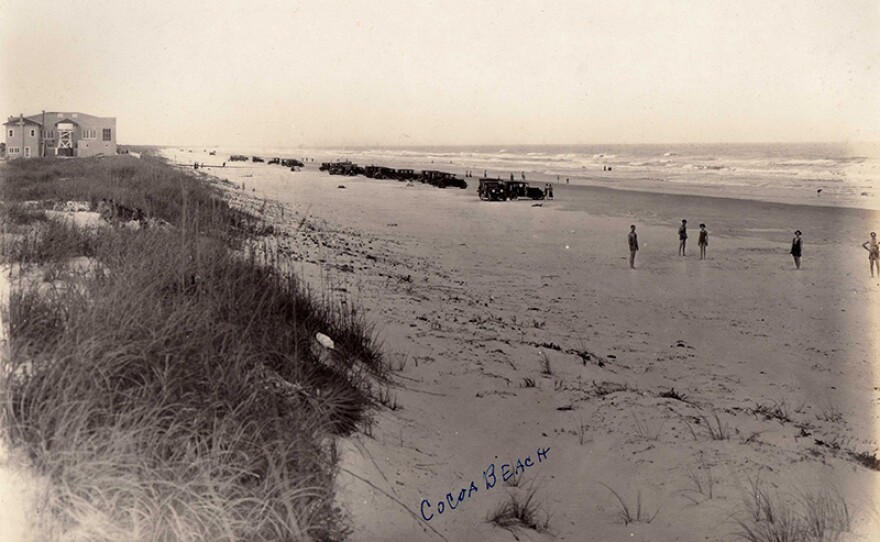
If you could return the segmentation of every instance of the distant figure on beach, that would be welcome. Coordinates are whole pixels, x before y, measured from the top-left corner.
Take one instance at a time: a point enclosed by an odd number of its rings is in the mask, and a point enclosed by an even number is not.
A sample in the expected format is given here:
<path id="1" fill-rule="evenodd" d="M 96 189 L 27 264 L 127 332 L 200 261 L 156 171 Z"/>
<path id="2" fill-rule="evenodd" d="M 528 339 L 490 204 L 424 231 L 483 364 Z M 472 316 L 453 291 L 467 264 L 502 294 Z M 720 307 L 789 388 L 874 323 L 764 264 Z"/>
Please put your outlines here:
<path id="1" fill-rule="evenodd" d="M 483 178 L 487 178 L 487 170 L 484 170 L 484 173 Z"/>
<path id="2" fill-rule="evenodd" d="M 510 180 L 511 182 L 514 181 L 514 174 L 512 173 L 510 173 Z"/>
<path id="3" fill-rule="evenodd" d="M 526 176 L 525 176 L 524 172 L 521 172 L 521 177 L 523 182 L 524 181 L 526 180 Z"/>
<path id="4" fill-rule="evenodd" d="M 796 267 L 796 269 L 800 269 L 802 253 L 802 241 L 801 237 L 802 233 L 799 229 L 794 232 L 795 236 L 792 241 L 791 251 L 790 252 L 793 257 Z"/>
<path id="5" fill-rule="evenodd" d="M 700 229 L 698 243 L 700 250 L 700 260 L 706 260 L 706 248 L 708 245 L 708 233 L 706 229 L 706 225 L 702 223 L 699 225 Z"/>
<path id="6" fill-rule="evenodd" d="M 680 243 L 679 246 L 679 256 L 686 256 L 686 250 L 687 230 L 686 226 L 687 222 L 684 218 L 680 227 L 678 231 Z"/>
<path id="7" fill-rule="evenodd" d="M 569 184 L 569 178 L 566 178 L 566 184 Z"/>
<path id="8" fill-rule="evenodd" d="M 880 245 L 878 245 L 877 236 L 876 232 L 870 232 L 870 240 L 863 243 L 862 247 L 866 249 L 869 253 L 869 265 L 872 279 L 874 276 L 874 268 L 877 267 L 878 275 L 880 275 Z"/>
<path id="9" fill-rule="evenodd" d="M 226 167 L 226 162 L 223 162 L 222 167 L 226 168 L 224 167 Z"/>
<path id="10" fill-rule="evenodd" d="M 553 199 L 554 198 L 553 193 L 553 188 L 552 184 L 547 183 L 547 195 L 549 199 Z"/>
<path id="11" fill-rule="evenodd" d="M 634 264 L 635 262 L 636 254 L 639 249 L 637 234 L 635 225 L 630 225 L 630 231 L 628 235 L 628 244 L 630 253 L 629 260 L 629 265 L 631 269 L 635 268 Z"/>

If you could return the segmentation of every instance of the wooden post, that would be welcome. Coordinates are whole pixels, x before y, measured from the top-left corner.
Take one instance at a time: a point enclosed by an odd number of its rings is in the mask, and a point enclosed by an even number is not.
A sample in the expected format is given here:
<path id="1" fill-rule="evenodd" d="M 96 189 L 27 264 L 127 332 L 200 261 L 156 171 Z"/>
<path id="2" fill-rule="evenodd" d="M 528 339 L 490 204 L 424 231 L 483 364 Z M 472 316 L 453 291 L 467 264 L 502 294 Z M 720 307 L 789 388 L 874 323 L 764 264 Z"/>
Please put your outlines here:
<path id="1" fill-rule="evenodd" d="M 40 148 L 41 150 L 40 157 L 45 157 L 45 143 L 46 139 L 45 138 L 46 133 L 45 124 L 45 110 L 42 110 L 42 120 L 40 138 Z"/>

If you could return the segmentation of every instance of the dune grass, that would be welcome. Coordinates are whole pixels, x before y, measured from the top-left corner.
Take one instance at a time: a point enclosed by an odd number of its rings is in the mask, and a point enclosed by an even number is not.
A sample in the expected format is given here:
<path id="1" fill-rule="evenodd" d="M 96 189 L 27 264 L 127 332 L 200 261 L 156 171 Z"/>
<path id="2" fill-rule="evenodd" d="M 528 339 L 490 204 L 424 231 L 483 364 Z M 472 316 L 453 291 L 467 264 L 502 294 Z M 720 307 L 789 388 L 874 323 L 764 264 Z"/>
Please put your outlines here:
<path id="1" fill-rule="evenodd" d="M 750 488 L 743 500 L 744 508 L 740 516 L 733 519 L 737 529 L 733 534 L 737 540 L 749 542 L 833 542 L 844 538 L 851 529 L 852 521 L 851 512 L 847 502 L 834 488 L 826 488 L 813 492 L 804 491 L 798 496 L 778 494 L 766 489 L 759 479 L 750 479 Z"/>
<path id="2" fill-rule="evenodd" d="M 260 250 L 261 219 L 236 211 L 204 184 L 165 165 L 123 156 L 102 159 L 16 161 L 1 170 L 4 201 L 49 201 L 113 199 L 171 223 L 170 228 L 139 230 L 105 227 L 93 232 L 55 221 L 35 225 L 5 245 L 6 260 L 24 267 L 14 280 L 9 309 L 11 358 L 3 367 L 2 404 L 6 435 L 13 447 L 26 452 L 36 473 L 46 481 L 37 536 L 41 540 L 342 540 L 349 533 L 345 518 L 333 502 L 337 459 L 334 438 L 370 423 L 372 380 L 382 380 L 387 372 L 369 327 L 355 312 L 303 287 L 294 276 L 273 265 L 280 256 Z M 54 262 L 57 288 L 22 279 L 29 267 Z M 312 339 L 318 331 L 334 338 L 333 364 L 322 358 Z M 79 255 L 94 263 L 85 270 L 64 263 Z"/>

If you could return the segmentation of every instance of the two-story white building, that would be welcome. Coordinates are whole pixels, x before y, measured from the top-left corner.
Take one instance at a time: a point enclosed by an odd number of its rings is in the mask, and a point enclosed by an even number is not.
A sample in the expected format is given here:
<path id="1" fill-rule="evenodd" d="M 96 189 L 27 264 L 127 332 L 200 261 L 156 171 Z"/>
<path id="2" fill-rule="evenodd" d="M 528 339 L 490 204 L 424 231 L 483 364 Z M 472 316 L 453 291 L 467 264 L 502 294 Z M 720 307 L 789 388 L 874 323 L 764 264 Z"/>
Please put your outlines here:
<path id="1" fill-rule="evenodd" d="M 7 159 L 47 156 L 76 156 L 81 157 L 116 154 L 116 117 L 99 117 L 77 112 L 46 112 L 34 115 L 11 117 L 4 125 Z"/>

